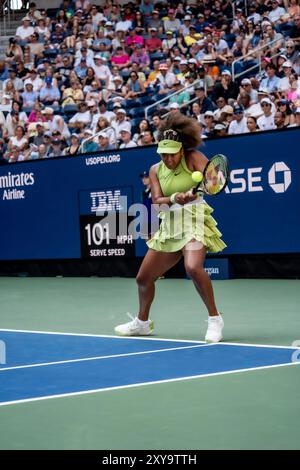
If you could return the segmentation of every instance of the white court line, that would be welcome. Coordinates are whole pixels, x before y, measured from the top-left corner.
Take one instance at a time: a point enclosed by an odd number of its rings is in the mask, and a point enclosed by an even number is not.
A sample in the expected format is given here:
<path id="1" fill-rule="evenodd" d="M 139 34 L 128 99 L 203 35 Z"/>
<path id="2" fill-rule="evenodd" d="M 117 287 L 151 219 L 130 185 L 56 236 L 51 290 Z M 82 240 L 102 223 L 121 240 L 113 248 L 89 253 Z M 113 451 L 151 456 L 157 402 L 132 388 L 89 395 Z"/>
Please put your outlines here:
<path id="1" fill-rule="evenodd" d="M 124 357 L 141 355 L 157 353 L 162 352 L 167 352 L 179 350 L 192 349 L 211 346 L 213 343 L 205 344 L 189 346 L 178 347 L 174 348 L 162 349 L 146 351 L 127 353 L 103 356 L 98 356 L 85 358 L 75 359 L 60 361 L 44 363 L 30 364 L 20 366 L 16 366 L 4 368 L 0 368 L 0 373 L 5 371 L 12 370 L 40 367 L 71 363 L 91 361 L 108 359 Z"/>
<path id="2" fill-rule="evenodd" d="M 178 339 L 162 338 L 158 338 L 154 336 L 150 337 L 148 336 L 136 337 L 138 336 L 126 337 L 114 335 L 102 335 L 92 334 L 74 333 L 62 332 L 42 331 L 34 330 L 4 329 L 0 329 L 0 333 L 3 332 L 28 333 L 37 334 L 52 335 L 73 336 L 86 337 L 105 338 L 109 338 L 123 340 L 137 340 L 158 341 L 181 342 L 185 343 L 206 344 L 206 341 L 186 340 Z M 300 347 L 290 346 L 285 346 L 265 344 L 254 344 L 234 342 L 222 342 L 218 343 L 214 343 L 220 346 L 224 345 L 237 346 L 244 346 L 260 348 L 270 348 L 287 349 L 296 350 L 300 349 Z"/>
<path id="3" fill-rule="evenodd" d="M 0 402 L 0 406 L 6 406 L 18 404 L 52 399 L 59 398 L 76 396 L 94 394 L 101 392 L 119 390 L 133 388 L 137 388 L 148 385 L 153 385 L 157 384 L 166 383 L 176 382 L 195 379 L 200 378 L 204 378 L 238 373 L 266 369 L 270 369 L 274 368 L 291 366 L 295 365 L 299 365 L 300 363 L 294 362 L 296 363 L 277 364 L 277 365 L 254 367 L 255 368 L 240 369 L 222 372 L 218 372 L 214 373 L 191 376 L 182 377 L 178 378 L 154 381 L 150 382 L 145 382 L 134 384 L 104 388 L 97 389 L 78 392 L 69 393 L 32 398 L 28 399 L 18 400 L 7 402 Z"/>

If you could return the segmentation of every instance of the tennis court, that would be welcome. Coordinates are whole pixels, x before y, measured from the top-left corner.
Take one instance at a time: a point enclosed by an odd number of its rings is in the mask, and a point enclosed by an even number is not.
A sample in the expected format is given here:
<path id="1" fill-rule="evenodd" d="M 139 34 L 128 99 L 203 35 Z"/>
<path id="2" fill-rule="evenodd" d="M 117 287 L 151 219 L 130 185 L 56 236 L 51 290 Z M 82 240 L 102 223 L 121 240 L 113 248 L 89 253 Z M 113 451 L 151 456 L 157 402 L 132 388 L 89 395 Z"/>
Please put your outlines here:
<path id="1" fill-rule="evenodd" d="M 0 287 L 2 303 L 0 339 L 5 347 L 5 363 L 0 364 L 0 448 L 9 449 L 299 449 L 300 436 L 299 425 L 300 412 L 298 400 L 300 380 L 299 280 L 235 280 L 214 282 L 216 297 L 225 319 L 224 342 L 217 344 L 203 344 L 206 327 L 206 314 L 190 280 L 159 279 L 152 317 L 155 323 L 155 334 L 150 338 L 121 338 L 113 336 L 113 326 L 126 319 L 125 312 L 136 312 L 136 287 L 133 279 L 106 278 L 2 278 Z"/>

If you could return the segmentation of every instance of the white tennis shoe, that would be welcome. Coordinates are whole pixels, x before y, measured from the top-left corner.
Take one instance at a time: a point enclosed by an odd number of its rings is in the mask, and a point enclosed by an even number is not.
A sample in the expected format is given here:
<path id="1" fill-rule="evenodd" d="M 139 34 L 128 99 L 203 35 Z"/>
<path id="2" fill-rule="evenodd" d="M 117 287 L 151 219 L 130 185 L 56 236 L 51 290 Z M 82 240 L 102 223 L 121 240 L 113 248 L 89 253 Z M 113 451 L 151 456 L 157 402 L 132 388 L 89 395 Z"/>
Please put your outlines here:
<path id="1" fill-rule="evenodd" d="M 114 330 L 117 335 L 126 336 L 146 336 L 151 335 L 154 330 L 154 323 L 152 320 L 144 321 L 139 320 L 137 317 L 133 318 L 128 312 L 127 315 L 133 319 L 129 322 L 116 326 Z"/>
<path id="2" fill-rule="evenodd" d="M 217 316 L 209 316 L 208 319 L 208 327 L 205 338 L 205 341 L 211 343 L 216 343 L 222 340 L 223 336 L 222 331 L 224 327 L 224 322 L 222 317 L 220 314 Z"/>

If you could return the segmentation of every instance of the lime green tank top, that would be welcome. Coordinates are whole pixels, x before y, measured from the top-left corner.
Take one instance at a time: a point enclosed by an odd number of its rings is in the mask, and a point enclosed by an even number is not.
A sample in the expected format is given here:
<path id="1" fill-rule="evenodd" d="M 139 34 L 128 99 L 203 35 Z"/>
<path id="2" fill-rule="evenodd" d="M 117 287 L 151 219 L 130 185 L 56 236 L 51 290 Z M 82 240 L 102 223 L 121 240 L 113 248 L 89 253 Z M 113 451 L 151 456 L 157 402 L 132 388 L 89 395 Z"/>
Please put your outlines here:
<path id="1" fill-rule="evenodd" d="M 186 192 L 196 185 L 195 184 L 192 179 L 192 172 L 188 169 L 184 155 L 179 164 L 175 170 L 171 170 L 167 168 L 163 161 L 160 162 L 158 167 L 157 174 L 158 179 L 164 196 L 167 197 L 171 196 L 174 192 Z"/>

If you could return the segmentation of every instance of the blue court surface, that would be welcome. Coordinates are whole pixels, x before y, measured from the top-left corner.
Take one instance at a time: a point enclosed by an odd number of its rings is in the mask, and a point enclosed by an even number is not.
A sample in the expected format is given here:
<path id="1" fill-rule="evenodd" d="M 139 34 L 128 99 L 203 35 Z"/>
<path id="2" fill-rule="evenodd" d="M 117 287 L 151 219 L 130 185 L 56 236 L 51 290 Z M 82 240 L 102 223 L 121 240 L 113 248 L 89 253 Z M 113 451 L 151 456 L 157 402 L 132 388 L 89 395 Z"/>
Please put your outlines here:
<path id="1" fill-rule="evenodd" d="M 250 370 L 296 364 L 299 359 L 299 349 L 287 347 L 232 344 L 227 343 L 207 344 L 199 342 L 158 339 L 154 338 L 126 338 L 53 333 L 0 330 L 0 339 L 2 346 L 2 359 L 0 366 L 0 406 L 16 403 L 63 396 L 98 392 L 102 391 L 171 381 L 192 379 L 212 375 L 241 372 Z"/>

